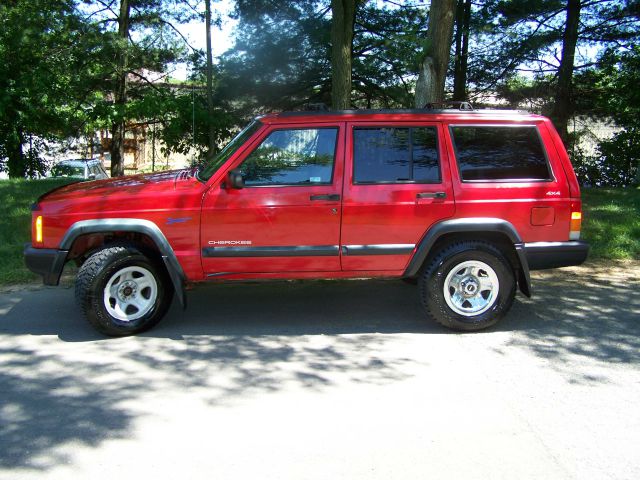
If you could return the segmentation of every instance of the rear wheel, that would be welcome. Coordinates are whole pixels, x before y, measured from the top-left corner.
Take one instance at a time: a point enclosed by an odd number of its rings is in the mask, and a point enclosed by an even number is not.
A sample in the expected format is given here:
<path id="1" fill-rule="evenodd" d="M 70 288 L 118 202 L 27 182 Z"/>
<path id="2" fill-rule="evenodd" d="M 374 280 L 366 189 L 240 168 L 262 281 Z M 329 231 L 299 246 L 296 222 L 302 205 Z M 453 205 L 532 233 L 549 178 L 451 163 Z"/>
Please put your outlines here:
<path id="1" fill-rule="evenodd" d="M 488 243 L 467 241 L 453 244 L 436 254 L 424 270 L 420 278 L 420 289 L 421 299 L 426 312 L 440 324 L 451 329 L 467 331 L 475 331 L 490 327 L 499 321 L 510 310 L 515 294 L 515 276 L 511 266 L 499 249 Z"/>
<path id="2" fill-rule="evenodd" d="M 76 299 L 88 321 L 100 332 L 112 336 L 123 336 L 142 332 L 156 325 L 162 318 L 170 306 L 173 295 L 173 288 L 163 265 L 130 246 L 106 247 L 90 256 L 80 269 L 76 281 Z"/>

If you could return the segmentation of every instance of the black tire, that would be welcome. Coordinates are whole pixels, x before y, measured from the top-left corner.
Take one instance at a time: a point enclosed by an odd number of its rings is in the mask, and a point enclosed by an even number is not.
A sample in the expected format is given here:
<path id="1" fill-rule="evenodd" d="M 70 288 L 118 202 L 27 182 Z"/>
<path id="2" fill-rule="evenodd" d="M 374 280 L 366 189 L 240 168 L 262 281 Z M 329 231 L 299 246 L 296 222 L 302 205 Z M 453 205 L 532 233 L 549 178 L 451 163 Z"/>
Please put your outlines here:
<path id="1" fill-rule="evenodd" d="M 139 250 L 131 246 L 110 246 L 96 252 L 83 263 L 76 278 L 75 291 L 76 300 L 86 318 L 95 329 L 108 336 L 125 336 L 135 334 L 149 329 L 158 323 L 166 313 L 171 304 L 174 291 L 166 270 L 160 262 L 145 255 Z M 124 311 L 119 307 L 126 305 Z M 107 290 L 110 283 L 114 286 Z M 113 295 L 114 289 L 119 293 Z"/>
<path id="2" fill-rule="evenodd" d="M 493 326 L 509 311 L 514 299 L 516 283 L 513 269 L 500 250 L 489 243 L 474 241 L 465 241 L 449 245 L 434 255 L 420 276 L 420 294 L 423 305 L 427 314 L 440 324 L 450 329 L 462 331 L 477 331 Z M 449 300 L 445 298 L 445 281 L 448 285 Z M 481 282 L 487 282 L 484 287 Z"/>

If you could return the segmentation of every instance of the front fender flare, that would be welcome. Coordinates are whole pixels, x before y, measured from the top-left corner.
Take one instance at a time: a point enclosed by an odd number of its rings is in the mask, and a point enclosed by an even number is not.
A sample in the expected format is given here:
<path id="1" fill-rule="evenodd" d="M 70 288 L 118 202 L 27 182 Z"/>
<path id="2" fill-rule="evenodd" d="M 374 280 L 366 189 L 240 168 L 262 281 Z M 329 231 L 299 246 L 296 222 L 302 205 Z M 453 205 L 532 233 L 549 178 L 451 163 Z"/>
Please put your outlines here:
<path id="1" fill-rule="evenodd" d="M 105 219 L 85 220 L 76 222 L 68 229 L 59 246 L 61 250 L 70 250 L 75 240 L 82 235 L 97 233 L 120 232 L 133 232 L 145 235 L 153 240 L 161 255 L 181 305 L 186 309 L 185 274 L 169 242 L 158 226 L 149 220 L 129 218 L 119 218 L 117 219 Z"/>

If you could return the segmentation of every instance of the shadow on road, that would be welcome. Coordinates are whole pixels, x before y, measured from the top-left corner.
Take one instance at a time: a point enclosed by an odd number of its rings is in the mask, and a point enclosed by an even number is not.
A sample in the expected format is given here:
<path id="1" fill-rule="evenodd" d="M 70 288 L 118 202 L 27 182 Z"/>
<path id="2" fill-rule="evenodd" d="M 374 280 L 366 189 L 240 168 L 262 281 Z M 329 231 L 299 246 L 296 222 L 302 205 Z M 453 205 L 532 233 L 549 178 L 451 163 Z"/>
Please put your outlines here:
<path id="1" fill-rule="evenodd" d="M 188 335 L 299 335 L 385 333 L 446 333 L 444 329 L 424 318 L 415 287 L 398 281 L 367 280 L 363 281 L 329 281 L 221 284 L 198 287 L 188 293 L 188 307 L 184 312 L 175 300 L 168 315 L 156 328 L 140 336 L 178 339 Z M 0 334 L 56 335 L 65 342 L 82 342 L 108 339 L 94 331 L 82 317 L 74 302 L 72 290 L 48 289 L 50 293 L 47 306 L 37 305 L 38 291 L 22 295 L 19 302 L 10 308 L 10 313 L 3 319 L 0 314 Z"/>
<path id="2" fill-rule="evenodd" d="M 73 441 L 93 446 L 111 438 L 125 438 L 133 433 L 134 423 L 144 416 L 145 398 L 162 396 L 170 392 L 188 390 L 203 401 L 212 405 L 223 405 L 293 387 L 320 391 L 344 383 L 383 384 L 400 381 L 408 376 L 406 367 L 415 364 L 416 360 L 385 349 L 386 337 L 377 333 L 419 332 L 424 333 L 444 331 L 422 319 L 414 287 L 396 283 L 376 282 L 320 282 L 252 285 L 224 285 L 199 289 L 190 296 L 191 305 L 186 313 L 174 305 L 170 315 L 154 330 L 138 337 L 107 339 L 95 333 L 80 316 L 75 308 L 72 291 L 47 289 L 29 292 L 0 303 L 0 445 L 6 446 L 0 453 L 0 468 L 46 470 L 66 461 L 63 446 Z"/>
<path id="3" fill-rule="evenodd" d="M 530 349 L 538 356 L 555 362 L 574 361 L 580 359 L 625 364 L 640 363 L 640 267 L 637 263 L 622 264 L 617 268 L 608 268 L 603 265 L 588 265 L 566 269 L 534 273 L 534 297 L 530 299 L 519 298 L 510 314 L 507 322 L 501 326 L 520 333 L 512 337 L 508 345 Z"/>
<path id="4" fill-rule="evenodd" d="M 417 362 L 397 346 L 407 339 L 399 334 L 455 335 L 424 319 L 415 287 L 396 282 L 373 281 L 329 282 L 221 285 L 191 291 L 189 309 L 184 313 L 175 303 L 167 318 L 151 332 L 133 338 L 107 339 L 95 333 L 83 320 L 73 302 L 72 290 L 49 289 L 0 295 L 0 468 L 45 470 L 65 462 L 65 446 L 76 441 L 93 447 L 110 438 L 125 438 L 133 434 L 135 422 L 145 416 L 144 400 L 186 389 L 211 406 L 229 404 L 291 387 L 321 390 L 349 383 L 386 384 L 406 379 Z M 589 266 L 535 275 L 535 297 L 530 300 L 519 296 L 510 315 L 494 331 L 510 335 L 496 335 L 497 341 L 484 340 L 499 354 L 513 348 L 530 351 L 559 368 L 581 359 L 599 362 L 640 363 L 640 287 L 637 273 L 618 271 L 605 275 Z"/>

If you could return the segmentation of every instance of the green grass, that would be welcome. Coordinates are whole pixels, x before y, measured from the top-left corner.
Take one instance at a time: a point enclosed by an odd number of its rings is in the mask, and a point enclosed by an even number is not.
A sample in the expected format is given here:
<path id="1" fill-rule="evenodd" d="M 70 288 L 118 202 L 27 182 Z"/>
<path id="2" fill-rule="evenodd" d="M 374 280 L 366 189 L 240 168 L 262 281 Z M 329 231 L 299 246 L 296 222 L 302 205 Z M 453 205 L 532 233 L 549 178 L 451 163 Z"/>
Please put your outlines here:
<path id="1" fill-rule="evenodd" d="M 0 285 L 31 282 L 40 278 L 28 271 L 24 265 L 23 256 L 24 244 L 31 240 L 31 205 L 42 194 L 56 187 L 69 183 L 70 179 L 44 179 L 42 180 L 0 180 L 0 208 L 4 210 L 0 215 Z"/>
<path id="2" fill-rule="evenodd" d="M 640 189 L 636 188 L 591 188 L 582 189 L 583 213 L 582 238 L 591 244 L 590 259 L 640 259 Z"/>
<path id="3" fill-rule="evenodd" d="M 640 259 L 640 189 L 583 189 L 583 224 L 582 237 L 591 243 L 591 259 Z M 24 244 L 30 241 L 31 204 L 43 193 L 69 182 L 69 179 L 47 179 L 43 180 L 0 180 L 0 206 L 5 210 L 0 218 L 0 285 L 4 285 L 31 282 L 40 278 L 27 270 L 24 264 L 22 255 Z"/>

